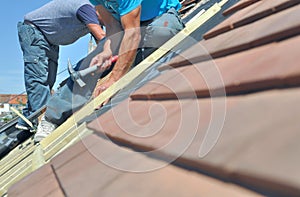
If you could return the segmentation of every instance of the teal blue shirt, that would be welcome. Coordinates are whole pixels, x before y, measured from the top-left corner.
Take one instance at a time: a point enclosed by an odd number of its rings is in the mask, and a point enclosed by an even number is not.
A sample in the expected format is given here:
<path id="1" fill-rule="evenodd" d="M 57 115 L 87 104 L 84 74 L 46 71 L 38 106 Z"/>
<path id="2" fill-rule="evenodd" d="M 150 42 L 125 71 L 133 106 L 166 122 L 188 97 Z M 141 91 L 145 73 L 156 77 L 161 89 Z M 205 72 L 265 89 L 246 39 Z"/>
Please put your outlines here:
<path id="1" fill-rule="evenodd" d="M 101 5 L 105 7 L 117 20 L 120 20 L 120 17 L 130 12 L 136 8 L 140 5 L 141 5 L 141 21 L 144 21 L 149 20 L 164 13 L 168 10 L 173 7 L 177 10 L 181 7 L 179 0 L 90 0 L 90 2 L 94 5 Z"/>

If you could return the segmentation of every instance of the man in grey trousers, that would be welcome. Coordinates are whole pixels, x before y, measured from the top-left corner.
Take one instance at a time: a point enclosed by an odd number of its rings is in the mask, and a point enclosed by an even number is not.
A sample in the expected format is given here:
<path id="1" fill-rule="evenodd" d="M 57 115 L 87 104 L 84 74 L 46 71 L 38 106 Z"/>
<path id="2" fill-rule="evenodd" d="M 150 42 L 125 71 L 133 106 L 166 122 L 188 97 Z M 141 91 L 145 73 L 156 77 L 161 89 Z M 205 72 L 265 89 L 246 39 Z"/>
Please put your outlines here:
<path id="1" fill-rule="evenodd" d="M 89 33 L 94 37 L 97 43 L 106 36 L 100 25 L 99 16 L 92 4 L 87 0 L 53 0 L 43 6 L 29 13 L 24 16 L 24 21 L 18 23 L 18 33 L 20 45 L 23 52 L 24 68 L 24 74 L 25 86 L 28 98 L 26 106 L 23 110 L 23 114 L 26 118 L 39 109 L 47 103 L 51 95 L 51 91 L 56 79 L 59 51 L 59 45 L 68 45 L 73 43 L 81 37 Z M 23 130 L 28 130 L 30 129 L 26 122 L 19 118 L 16 128 Z"/>

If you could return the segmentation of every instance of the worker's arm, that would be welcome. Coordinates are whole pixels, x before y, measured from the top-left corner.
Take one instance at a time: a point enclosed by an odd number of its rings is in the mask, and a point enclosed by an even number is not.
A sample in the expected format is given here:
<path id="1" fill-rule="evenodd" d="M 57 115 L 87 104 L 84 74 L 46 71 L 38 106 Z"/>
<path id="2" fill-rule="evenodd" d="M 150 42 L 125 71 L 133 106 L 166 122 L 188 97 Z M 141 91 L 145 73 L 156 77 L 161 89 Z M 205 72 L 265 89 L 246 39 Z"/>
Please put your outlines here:
<path id="1" fill-rule="evenodd" d="M 141 8 L 139 5 L 139 7 L 135 9 L 129 13 L 121 17 L 121 23 L 123 27 L 124 31 L 124 35 L 122 39 L 119 51 L 119 58 L 111 73 L 110 77 L 113 81 L 117 81 L 119 79 L 125 74 L 126 74 L 133 62 L 134 62 L 137 50 L 141 39 L 140 28 L 140 14 Z"/>
<path id="2" fill-rule="evenodd" d="M 98 44 L 98 40 L 99 41 L 105 37 L 106 35 L 104 31 L 99 24 L 95 24 L 89 23 L 91 24 L 87 24 L 87 26 L 89 29 L 91 33 L 95 39 L 97 44 Z"/>
<path id="3" fill-rule="evenodd" d="M 114 18 L 111 14 L 111 13 L 106 10 L 103 6 L 99 5 L 97 6 L 96 7 L 97 13 L 102 13 L 97 15 L 99 19 L 105 27 L 106 29 L 106 35 L 108 39 L 112 40 L 111 45 L 111 49 L 114 53 L 115 54 L 117 53 L 120 43 L 122 35 L 123 35 L 122 30 L 123 32 L 122 28 L 121 23 Z M 97 65 L 100 66 L 102 61 L 102 57 L 101 54 L 98 54 L 91 60 L 90 65 L 91 66 Z"/>
<path id="4" fill-rule="evenodd" d="M 103 24 L 105 26 L 106 32 L 106 36 L 110 39 L 112 40 L 111 47 L 114 52 L 118 51 L 119 47 L 122 37 L 123 33 L 123 29 L 121 23 L 114 18 L 111 13 L 106 10 L 102 5 L 97 5 L 99 6 L 96 6 L 97 13 L 99 13 L 99 19 Z M 101 16 L 100 14 L 101 12 Z"/>
<path id="5" fill-rule="evenodd" d="M 100 25 L 101 21 L 101 18 L 99 14 L 94 7 L 93 7 L 89 4 L 84 4 L 78 9 L 76 14 L 77 18 L 87 26 L 91 34 L 92 34 L 98 44 L 98 40 L 99 41 L 105 37 L 105 33 L 103 29 L 102 29 Z"/>
<path id="6" fill-rule="evenodd" d="M 121 17 L 121 24 L 123 28 L 124 32 L 121 42 L 118 55 L 119 57 L 112 71 L 107 80 L 98 87 L 95 92 L 95 96 L 100 94 L 123 76 L 127 73 L 130 67 L 135 59 L 137 49 L 141 38 L 140 31 L 140 16 L 141 8 L 140 6 L 127 14 Z M 104 15 L 102 15 L 104 23 L 106 23 L 110 20 L 114 22 L 115 21 L 111 15 L 106 20 Z M 116 32 L 116 28 L 111 33 L 108 26 L 107 28 L 107 32 L 109 35 Z M 117 27 L 110 27 L 115 28 Z"/>

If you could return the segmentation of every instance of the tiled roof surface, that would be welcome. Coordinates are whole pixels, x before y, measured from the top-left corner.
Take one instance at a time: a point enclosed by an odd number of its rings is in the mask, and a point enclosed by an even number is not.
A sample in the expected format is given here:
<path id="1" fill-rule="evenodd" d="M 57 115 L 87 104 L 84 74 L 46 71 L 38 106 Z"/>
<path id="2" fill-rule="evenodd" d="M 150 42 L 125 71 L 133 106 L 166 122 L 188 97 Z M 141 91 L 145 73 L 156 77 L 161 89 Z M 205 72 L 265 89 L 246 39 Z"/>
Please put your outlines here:
<path id="1" fill-rule="evenodd" d="M 227 95 L 273 88 L 277 88 L 287 86 L 294 86 L 300 83 L 299 51 L 300 37 L 297 36 L 286 40 L 284 42 L 272 43 L 251 49 L 228 56 L 215 59 L 212 61 L 199 62 L 192 65 L 188 65 L 169 71 L 150 82 L 131 95 L 131 99 L 160 99 L 182 97 L 190 97 L 194 95 L 198 97 L 208 97 L 214 94 L 224 94 L 224 87 Z M 289 56 L 282 55 L 289 49 Z"/>
<path id="2" fill-rule="evenodd" d="M 124 148 L 120 151 L 115 151 L 114 145 L 98 136 L 94 135 L 90 135 L 55 158 L 50 162 L 10 188 L 9 196 L 105 196 L 196 196 L 200 193 L 205 195 L 247 196 L 256 196 L 255 193 L 229 183 L 224 182 L 170 165 L 155 171 L 143 173 L 131 173 L 112 168 L 102 163 L 101 159 L 116 162 L 120 165 L 129 166 L 134 166 L 137 168 L 145 166 L 156 166 L 165 165 L 163 161 L 155 160 L 148 157 L 142 154 L 135 155 L 135 157 L 127 158 L 123 156 L 123 151 L 130 154 L 131 150 Z M 105 149 L 105 152 L 100 151 Z"/>
<path id="3" fill-rule="evenodd" d="M 282 196 L 298 196 L 300 192 L 299 124 L 300 72 L 299 68 L 300 34 L 300 2 L 293 0 L 242 0 L 224 12 L 229 18 L 205 34 L 205 39 L 184 51 L 167 63 L 159 67 L 160 75 L 147 83 L 119 104 L 98 117 L 84 128 L 87 137 L 82 137 L 80 141 L 48 161 L 48 163 L 9 188 L 8 196 L 177 196 L 257 196 L 261 195 Z M 52 151 L 54 147 L 50 147 L 45 152 Z M 58 143 L 50 146 L 60 146 Z"/>
<path id="4" fill-rule="evenodd" d="M 232 6 L 228 9 L 223 12 L 223 15 L 227 15 L 232 14 L 251 5 L 255 3 L 256 2 L 261 1 L 259 0 L 240 0 L 239 2 Z"/>

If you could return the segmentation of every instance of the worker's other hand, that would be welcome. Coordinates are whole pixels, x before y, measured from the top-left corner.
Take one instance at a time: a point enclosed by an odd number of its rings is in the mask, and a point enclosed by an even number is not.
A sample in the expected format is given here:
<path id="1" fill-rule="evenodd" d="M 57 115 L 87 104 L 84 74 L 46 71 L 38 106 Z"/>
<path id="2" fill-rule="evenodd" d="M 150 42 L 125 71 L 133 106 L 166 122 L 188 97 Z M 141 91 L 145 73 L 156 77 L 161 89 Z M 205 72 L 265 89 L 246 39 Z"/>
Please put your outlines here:
<path id="1" fill-rule="evenodd" d="M 103 72 L 110 68 L 110 67 L 112 64 L 112 55 L 111 46 L 110 48 L 111 41 L 108 39 L 105 43 L 103 47 L 103 51 L 97 55 L 91 60 L 90 65 L 91 66 L 97 65 L 98 67 L 97 73 L 98 72 Z"/>
<path id="2" fill-rule="evenodd" d="M 102 93 L 114 83 L 117 81 L 110 77 L 102 83 L 99 84 L 95 89 L 93 97 L 95 98 L 96 97 Z M 110 98 L 108 98 L 108 99 L 99 105 L 96 109 L 98 109 L 102 107 L 102 106 L 107 104 L 109 102 Z"/>

